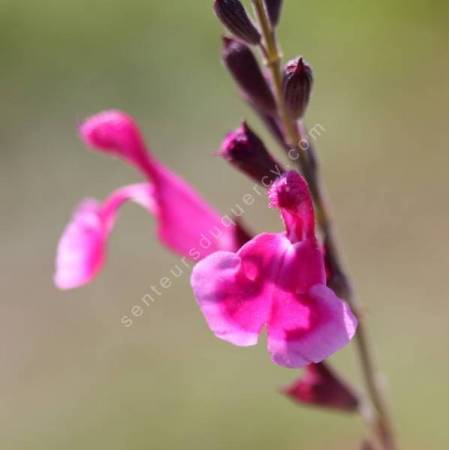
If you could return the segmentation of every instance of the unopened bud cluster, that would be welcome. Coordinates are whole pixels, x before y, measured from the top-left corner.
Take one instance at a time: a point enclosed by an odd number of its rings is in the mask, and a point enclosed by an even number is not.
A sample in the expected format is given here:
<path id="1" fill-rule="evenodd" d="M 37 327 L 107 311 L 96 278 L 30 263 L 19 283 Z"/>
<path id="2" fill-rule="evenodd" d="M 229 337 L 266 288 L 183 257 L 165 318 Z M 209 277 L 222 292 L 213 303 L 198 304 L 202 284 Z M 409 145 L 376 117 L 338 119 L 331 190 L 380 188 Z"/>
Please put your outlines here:
<path id="1" fill-rule="evenodd" d="M 238 87 L 242 97 L 252 108 L 257 114 L 278 143 L 286 150 L 290 149 L 280 108 L 284 107 L 292 121 L 300 119 L 304 116 L 310 99 L 313 82 L 312 70 L 308 64 L 300 57 L 289 62 L 284 69 L 280 97 L 277 101 L 272 84 L 267 75 L 260 65 L 252 50 L 251 45 L 266 45 L 261 40 L 261 34 L 248 14 L 240 0 L 214 0 L 214 9 L 216 14 L 233 37 L 223 37 L 223 43 L 222 58 L 226 67 L 232 76 Z M 282 0 L 263 0 L 268 24 L 273 30 L 278 25 L 283 2 Z"/>
<path id="2" fill-rule="evenodd" d="M 336 253 L 334 239 L 329 231 L 329 225 L 322 202 L 314 145 L 307 137 L 303 121 L 310 101 L 314 81 L 312 67 L 300 56 L 292 59 L 283 68 L 281 61 L 281 52 L 277 39 L 277 29 L 284 0 L 252 0 L 258 21 L 253 22 L 240 0 L 214 0 L 214 12 L 231 35 L 223 38 L 222 60 L 238 87 L 242 97 L 262 121 L 266 128 L 285 151 L 290 159 L 298 162 L 304 186 L 294 182 L 299 176 L 297 171 L 286 171 L 271 154 L 264 143 L 244 121 L 239 128 L 227 135 L 218 154 L 236 168 L 254 180 L 269 188 L 270 205 L 282 209 L 284 221 L 302 213 L 302 226 L 297 229 L 287 231 L 287 235 L 308 237 L 308 233 L 314 234 L 314 207 L 318 208 L 318 215 L 323 233 L 323 251 L 319 251 L 324 267 L 327 289 L 345 299 L 352 299 L 349 283 L 341 268 Z M 342 380 L 336 374 L 323 359 L 310 358 L 305 361 L 322 361 L 307 366 L 300 378 L 284 389 L 283 393 L 296 403 L 353 413 L 361 408 L 360 399 L 351 386 Z M 394 449 L 386 424 L 380 423 L 384 426 L 379 431 L 381 441 L 388 444 L 382 448 Z M 258 46 L 266 67 L 262 68 L 254 54 L 252 46 Z M 366 440 L 361 443 L 360 450 L 374 450 L 372 443 Z M 245 242 L 248 238 L 244 232 L 239 231 L 239 242 Z M 302 338 L 299 332 L 299 343 Z M 310 189 L 314 195 L 312 199 Z"/>

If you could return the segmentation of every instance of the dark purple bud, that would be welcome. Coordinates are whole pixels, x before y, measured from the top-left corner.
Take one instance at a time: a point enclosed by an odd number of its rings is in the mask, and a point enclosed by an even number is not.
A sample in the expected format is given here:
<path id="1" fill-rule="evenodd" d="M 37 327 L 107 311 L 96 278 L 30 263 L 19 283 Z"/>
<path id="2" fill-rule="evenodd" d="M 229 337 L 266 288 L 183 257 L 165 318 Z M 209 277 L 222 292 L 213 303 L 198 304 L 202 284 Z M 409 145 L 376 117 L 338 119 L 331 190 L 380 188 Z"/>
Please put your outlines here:
<path id="1" fill-rule="evenodd" d="M 269 17 L 272 25 L 274 27 L 278 24 L 280 16 L 283 0 L 265 0 L 265 2 L 268 14 Z"/>
<path id="2" fill-rule="evenodd" d="M 269 184 L 284 173 L 284 169 L 270 154 L 262 141 L 249 127 L 245 122 L 239 128 L 228 134 L 222 144 L 219 155 L 228 161 L 234 166 L 255 180 L 260 183 Z"/>
<path id="3" fill-rule="evenodd" d="M 217 16 L 228 30 L 237 37 L 250 44 L 256 45 L 260 43 L 261 39 L 260 33 L 250 19 L 245 9 L 239 0 L 214 0 L 214 10 Z"/>
<path id="4" fill-rule="evenodd" d="M 302 57 L 299 57 L 289 62 L 284 69 L 283 92 L 285 104 L 293 118 L 301 118 L 304 114 L 308 105 L 313 83 L 313 77 L 312 70 L 308 64 L 304 61 Z"/>
<path id="5" fill-rule="evenodd" d="M 324 362 L 317 364 L 311 364 L 307 366 L 302 377 L 297 380 L 290 386 L 284 389 L 284 393 L 297 403 L 306 404 L 339 410 L 347 412 L 356 412 L 359 403 L 357 397 L 350 387 L 340 380 L 337 376 Z"/>
<path id="6" fill-rule="evenodd" d="M 225 64 L 228 69 L 241 90 L 245 98 L 249 100 L 256 108 L 269 114 L 276 112 L 276 104 L 274 96 L 270 87 L 260 68 L 259 64 L 250 48 L 246 45 L 234 39 L 224 37 L 223 40 L 223 51 L 222 56 Z"/>
<path id="7" fill-rule="evenodd" d="M 235 217 L 233 219 L 236 224 L 236 226 L 234 229 L 235 238 L 237 247 L 239 248 L 252 239 L 253 237 L 243 225 L 239 218 Z"/>
<path id="8" fill-rule="evenodd" d="M 364 440 L 361 445 L 361 450 L 375 450 L 375 449 L 369 441 L 365 440 Z"/>

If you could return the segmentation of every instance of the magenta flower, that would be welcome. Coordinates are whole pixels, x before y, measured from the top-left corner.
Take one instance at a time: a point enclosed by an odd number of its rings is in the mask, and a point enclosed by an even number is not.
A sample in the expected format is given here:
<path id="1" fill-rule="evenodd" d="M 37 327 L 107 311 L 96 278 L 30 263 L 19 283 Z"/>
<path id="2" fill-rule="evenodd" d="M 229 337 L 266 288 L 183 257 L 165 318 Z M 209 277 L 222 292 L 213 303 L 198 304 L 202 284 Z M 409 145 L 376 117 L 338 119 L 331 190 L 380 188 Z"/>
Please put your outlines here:
<path id="1" fill-rule="evenodd" d="M 284 233 L 261 233 L 244 245 L 235 253 L 228 251 L 219 251 L 208 256 L 194 267 L 191 282 L 196 298 L 209 326 L 216 336 L 237 346 L 248 346 L 256 344 L 262 328 L 267 326 L 268 348 L 274 362 L 284 367 L 303 367 L 312 362 L 320 362 L 347 344 L 355 334 L 357 321 L 347 304 L 340 300 L 326 285 L 326 277 L 323 256 L 314 234 L 315 222 L 312 202 L 306 182 L 297 172 L 289 171 L 274 182 L 269 192 L 271 206 L 279 208 L 286 228 Z"/>
<path id="2" fill-rule="evenodd" d="M 91 148 L 120 157 L 140 170 L 149 181 L 145 183 L 127 186 L 114 191 L 104 202 L 100 203 L 92 199 L 84 200 L 76 210 L 71 221 L 65 229 L 58 246 L 54 279 L 56 286 L 62 289 L 69 289 L 81 286 L 91 281 L 103 266 L 105 259 L 108 238 L 113 228 L 119 207 L 127 201 L 131 200 L 139 204 L 156 217 L 158 224 L 158 234 L 161 241 L 171 249 L 181 255 L 194 260 L 198 260 L 217 250 L 236 250 L 239 245 L 239 235 L 243 233 L 229 218 L 221 216 L 212 208 L 185 182 L 153 157 L 147 150 L 139 129 L 131 117 L 119 111 L 106 111 L 89 118 L 81 125 L 80 132 L 82 140 Z"/>

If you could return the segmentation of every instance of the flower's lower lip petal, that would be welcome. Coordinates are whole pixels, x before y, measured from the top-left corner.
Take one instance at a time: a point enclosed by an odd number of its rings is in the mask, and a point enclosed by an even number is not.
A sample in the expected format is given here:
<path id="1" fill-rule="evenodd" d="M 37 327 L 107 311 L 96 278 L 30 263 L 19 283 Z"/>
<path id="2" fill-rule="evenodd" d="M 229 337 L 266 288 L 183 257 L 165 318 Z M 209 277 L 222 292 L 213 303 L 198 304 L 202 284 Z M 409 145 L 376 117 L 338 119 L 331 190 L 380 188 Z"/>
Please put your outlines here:
<path id="1" fill-rule="evenodd" d="M 263 234 L 257 236 L 242 247 L 238 253 L 224 252 L 216 252 L 199 262 L 194 268 L 191 279 L 191 284 L 200 307 L 210 328 L 217 337 L 239 346 L 252 345 L 256 343 L 262 327 L 266 325 L 271 309 L 272 270 L 277 248 L 285 238 L 280 235 L 272 234 Z"/>
<path id="2" fill-rule="evenodd" d="M 104 228 L 100 213 L 101 209 L 101 205 L 94 200 L 87 199 L 82 202 L 75 211 L 72 221 L 68 224 L 59 242 L 58 247 L 56 261 L 56 269 L 54 277 L 54 281 L 56 286 L 61 289 L 70 289 L 78 287 L 87 283 L 93 278 L 100 269 L 103 264 L 104 254 L 103 244 L 104 240 Z"/>
<path id="3" fill-rule="evenodd" d="M 301 296 L 280 291 L 275 294 L 272 312 L 268 326 L 268 348 L 275 362 L 285 367 L 302 367 L 311 362 L 320 362 L 342 348 L 349 343 L 356 331 L 357 321 L 348 306 L 342 301 L 329 289 L 323 285 L 316 285 L 305 295 Z"/>
<path id="4" fill-rule="evenodd" d="M 260 234 L 243 246 L 237 253 L 225 252 L 216 252 L 199 262 L 194 268 L 191 283 L 197 300 L 209 326 L 217 337 L 237 345 L 244 346 L 256 343 L 258 335 L 264 325 L 268 325 L 268 346 L 274 362 L 285 367 L 303 367 L 312 362 L 319 362 L 338 350 L 350 341 L 356 328 L 356 321 L 347 306 L 320 282 L 325 281 L 320 249 L 312 242 L 310 247 L 291 243 L 283 234 Z M 309 269 L 304 276 L 298 276 L 306 263 Z"/>
<path id="5" fill-rule="evenodd" d="M 268 305 L 261 291 L 254 290 L 250 282 L 241 279 L 242 266 L 240 257 L 230 252 L 216 252 L 199 262 L 194 268 L 191 279 L 193 289 L 201 310 L 210 328 L 217 337 L 238 346 L 247 346 L 256 344 L 261 329 L 266 322 L 270 305 Z"/>
<path id="6" fill-rule="evenodd" d="M 66 227 L 58 244 L 54 282 L 59 289 L 72 289 L 85 285 L 94 279 L 103 266 L 106 257 L 107 241 L 115 222 L 118 210 L 124 202 L 131 200 L 139 204 L 152 213 L 156 213 L 157 209 L 153 196 L 153 186 L 147 182 L 123 187 L 113 192 L 106 201 L 101 204 L 94 200 L 84 200 L 74 212 L 72 220 Z"/>

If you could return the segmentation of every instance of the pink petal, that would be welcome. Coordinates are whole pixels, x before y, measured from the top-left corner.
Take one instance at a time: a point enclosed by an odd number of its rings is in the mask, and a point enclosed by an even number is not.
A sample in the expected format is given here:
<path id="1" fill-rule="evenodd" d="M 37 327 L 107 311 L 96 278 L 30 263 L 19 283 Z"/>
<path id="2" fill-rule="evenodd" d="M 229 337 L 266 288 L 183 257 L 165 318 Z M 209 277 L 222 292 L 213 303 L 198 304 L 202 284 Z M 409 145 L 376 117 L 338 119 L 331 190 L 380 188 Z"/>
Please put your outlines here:
<path id="1" fill-rule="evenodd" d="M 267 281 L 273 262 L 271 257 L 274 251 L 278 248 L 283 237 L 275 234 L 261 234 L 243 246 L 236 254 L 229 252 L 217 252 L 200 261 L 194 268 L 191 279 L 191 284 L 200 307 L 210 328 L 218 338 L 240 346 L 247 346 L 256 344 L 261 329 L 267 322 L 271 308 L 270 293 L 271 285 Z"/>
<path id="2" fill-rule="evenodd" d="M 167 169 L 161 167 L 158 171 L 158 175 L 154 178 L 155 182 L 155 199 L 159 208 L 159 237 L 166 245 L 179 254 L 198 260 L 218 250 L 237 250 L 237 228 L 235 224 L 223 218 L 185 182 L 175 174 Z"/>
<path id="3" fill-rule="evenodd" d="M 113 192 L 103 204 L 91 199 L 84 200 L 75 211 L 71 221 L 66 227 L 58 245 L 54 281 L 56 286 L 61 289 L 71 289 L 84 285 L 91 281 L 103 266 L 106 255 L 107 240 L 114 224 L 119 207 L 126 201 L 131 200 L 136 202 L 153 213 L 157 211 L 153 199 L 153 187 L 147 183 L 135 185 L 130 185 Z"/>
<path id="4" fill-rule="evenodd" d="M 280 289 L 291 292 L 300 293 L 307 293 L 311 287 L 317 284 L 326 284 L 326 273 L 321 249 L 316 240 L 310 239 L 293 244 L 284 236 L 284 244 L 277 250 L 282 253 L 279 256 L 279 267 L 277 273 L 276 285 Z"/>
<path id="5" fill-rule="evenodd" d="M 357 321 L 347 304 L 342 301 L 325 285 L 317 284 L 311 288 L 307 294 L 300 294 L 278 290 L 273 301 L 273 306 L 268 328 L 268 348 L 274 362 L 285 367 L 303 367 L 310 363 L 322 361 L 349 343 L 355 333 L 357 326 Z"/>
<path id="6" fill-rule="evenodd" d="M 87 283 L 92 279 L 102 266 L 104 261 L 104 227 L 99 213 L 101 206 L 94 200 L 84 200 L 75 211 L 72 220 L 66 227 L 58 245 L 56 264 L 56 270 L 54 278 L 55 285 L 61 289 L 69 289 L 77 287 Z"/>
<path id="7" fill-rule="evenodd" d="M 159 231 L 159 236 L 166 245 L 176 252 L 189 258 L 197 260 L 217 250 L 237 250 L 239 228 L 229 220 L 220 216 L 196 191 L 179 177 L 156 160 L 147 149 L 137 125 L 131 117 L 120 111 L 113 110 L 100 113 L 89 118 L 82 125 L 80 129 L 81 137 L 89 146 L 120 157 L 131 163 L 144 173 L 147 178 L 152 181 L 155 190 L 154 199 L 158 207 Z"/>

